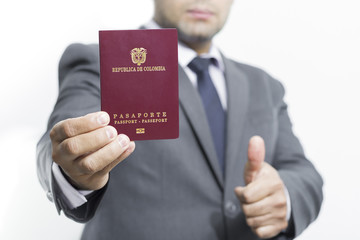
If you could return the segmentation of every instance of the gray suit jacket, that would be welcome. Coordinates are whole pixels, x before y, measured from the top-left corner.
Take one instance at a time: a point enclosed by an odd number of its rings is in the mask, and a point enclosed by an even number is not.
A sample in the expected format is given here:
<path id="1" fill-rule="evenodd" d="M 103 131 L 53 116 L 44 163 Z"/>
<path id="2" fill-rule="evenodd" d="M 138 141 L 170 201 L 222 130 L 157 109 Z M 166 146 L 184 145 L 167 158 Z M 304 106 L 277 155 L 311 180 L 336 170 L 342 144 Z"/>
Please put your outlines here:
<path id="1" fill-rule="evenodd" d="M 67 208 L 65 199 L 51 176 L 51 146 L 49 138 L 49 131 L 55 123 L 66 118 L 79 116 L 100 110 L 99 63 L 97 45 L 85 45 L 75 44 L 67 48 L 60 62 L 59 71 L 59 97 L 49 120 L 48 129 L 38 144 L 38 172 L 39 178 L 50 200 L 54 201 L 58 211 L 63 210 L 67 216 L 79 222 L 87 222 L 83 234 L 83 239 L 157 239 L 207 239 L 258 239 L 247 225 L 238 200 L 234 193 L 234 187 L 244 184 L 243 176 L 244 166 L 247 160 L 247 148 L 250 137 L 257 134 L 264 138 L 266 146 L 266 161 L 277 169 L 290 194 L 292 209 L 290 225 L 287 233 L 278 235 L 275 239 L 287 239 L 300 234 L 318 215 L 322 200 L 322 179 L 313 166 L 305 157 L 300 143 L 293 133 L 286 105 L 283 100 L 284 90 L 280 83 L 261 70 L 224 58 L 226 83 L 228 94 L 226 160 L 225 177 L 221 173 L 201 100 L 196 90 L 192 85 L 183 70 L 179 66 L 180 124 L 180 138 L 173 140 L 141 141 L 136 143 L 136 150 L 130 157 L 116 167 L 110 174 L 110 179 L 106 187 L 89 197 L 89 202 L 78 208 L 73 210 Z"/>

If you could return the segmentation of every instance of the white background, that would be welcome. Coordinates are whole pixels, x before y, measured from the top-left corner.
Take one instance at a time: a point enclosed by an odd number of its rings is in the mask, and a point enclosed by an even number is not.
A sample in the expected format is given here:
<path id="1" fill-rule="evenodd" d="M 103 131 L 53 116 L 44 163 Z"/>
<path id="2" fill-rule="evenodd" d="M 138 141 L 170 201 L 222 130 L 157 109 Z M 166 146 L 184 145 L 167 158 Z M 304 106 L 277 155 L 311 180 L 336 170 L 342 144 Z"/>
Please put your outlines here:
<path id="1" fill-rule="evenodd" d="M 306 152 L 321 173 L 325 181 L 324 193 L 325 198 L 319 219 L 297 239 L 360 239 L 359 227 L 360 203 L 359 145 L 360 61 L 360 4 L 358 0 L 304 0 L 300 1 L 286 0 L 235 0 L 231 16 L 224 30 L 215 40 L 226 55 L 240 61 L 261 67 L 283 82 L 287 91 L 286 99 L 289 104 L 295 131 L 302 141 Z M 99 29 L 134 29 L 151 18 L 153 8 L 151 0 L 114 1 L 74 0 L 53 1 L 37 0 L 21 1 L 1 1 L 0 6 L 0 147 L 1 151 L 0 190 L 0 239 L 78 239 L 83 226 L 56 214 L 53 204 L 48 201 L 37 180 L 35 158 L 35 144 L 45 130 L 47 120 L 57 97 L 57 66 L 59 58 L 67 45 L 73 42 L 96 43 Z"/>

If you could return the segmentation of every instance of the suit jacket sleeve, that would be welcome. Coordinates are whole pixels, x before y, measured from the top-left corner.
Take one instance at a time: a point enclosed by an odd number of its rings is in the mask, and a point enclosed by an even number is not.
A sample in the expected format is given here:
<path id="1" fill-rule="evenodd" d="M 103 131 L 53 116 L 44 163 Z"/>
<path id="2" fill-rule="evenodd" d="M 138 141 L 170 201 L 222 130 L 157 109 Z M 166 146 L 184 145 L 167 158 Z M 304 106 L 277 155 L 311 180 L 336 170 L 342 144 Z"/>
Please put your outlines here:
<path id="1" fill-rule="evenodd" d="M 285 90 L 279 81 L 274 81 L 272 87 L 273 97 L 273 101 L 278 104 L 278 128 L 279 128 L 277 141 L 275 146 L 273 167 L 278 170 L 280 176 L 287 188 L 290 196 L 291 204 L 291 218 L 290 225 L 288 229 L 288 234 L 293 237 L 298 236 L 309 224 L 315 220 L 319 213 L 323 198 L 322 188 L 323 182 L 321 177 L 311 162 L 306 157 L 302 147 L 298 139 L 294 134 L 292 130 L 292 125 L 287 110 L 287 106 L 283 99 Z"/>
<path id="2" fill-rule="evenodd" d="M 100 109 L 99 62 L 97 45 L 89 45 L 73 44 L 66 49 L 59 63 L 59 95 L 55 106 L 49 120 L 46 133 L 41 138 L 37 146 L 37 167 L 38 177 L 42 186 L 46 192 L 49 199 L 54 202 L 59 213 L 62 209 L 68 217 L 80 222 L 86 222 L 93 216 L 97 207 L 106 188 L 95 192 L 88 197 L 87 203 L 75 209 L 70 209 L 67 207 L 66 200 L 53 178 L 51 167 L 52 167 L 52 148 L 49 133 L 51 129 L 56 123 L 65 119 L 72 118 L 85 115 L 89 113 L 99 111 Z"/>

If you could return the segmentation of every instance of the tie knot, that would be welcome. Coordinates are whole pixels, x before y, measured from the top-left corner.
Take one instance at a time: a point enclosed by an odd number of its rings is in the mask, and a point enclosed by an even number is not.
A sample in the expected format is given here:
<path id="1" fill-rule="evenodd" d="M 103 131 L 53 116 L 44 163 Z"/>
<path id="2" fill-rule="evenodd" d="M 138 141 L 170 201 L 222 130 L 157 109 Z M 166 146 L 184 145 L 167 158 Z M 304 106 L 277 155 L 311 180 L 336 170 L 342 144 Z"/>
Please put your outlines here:
<path id="1" fill-rule="evenodd" d="M 189 68 L 197 74 L 202 73 L 200 72 L 208 71 L 209 65 L 211 64 L 212 60 L 211 58 L 206 58 L 196 57 L 188 64 Z"/>

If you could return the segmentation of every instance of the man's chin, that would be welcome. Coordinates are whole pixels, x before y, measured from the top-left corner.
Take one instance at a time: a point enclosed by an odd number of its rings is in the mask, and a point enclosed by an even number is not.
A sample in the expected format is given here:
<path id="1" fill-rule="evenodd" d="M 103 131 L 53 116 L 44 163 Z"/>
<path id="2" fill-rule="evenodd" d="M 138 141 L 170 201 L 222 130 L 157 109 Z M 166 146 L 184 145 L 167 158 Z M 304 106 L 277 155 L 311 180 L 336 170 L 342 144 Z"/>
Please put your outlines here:
<path id="1" fill-rule="evenodd" d="M 192 36 L 187 35 L 183 35 L 179 34 L 179 40 L 182 42 L 189 44 L 204 44 L 210 42 L 211 42 L 212 38 L 210 37 L 198 36 L 190 35 Z"/>

